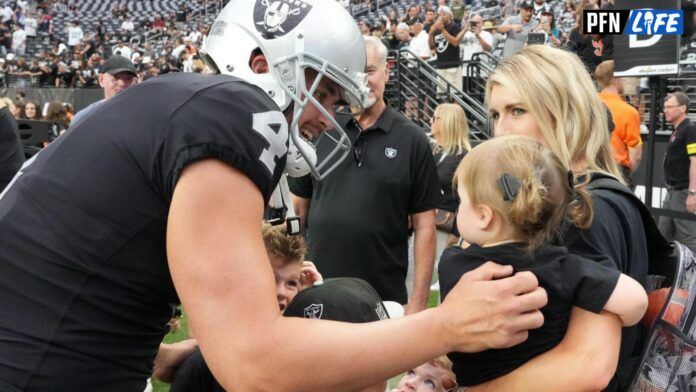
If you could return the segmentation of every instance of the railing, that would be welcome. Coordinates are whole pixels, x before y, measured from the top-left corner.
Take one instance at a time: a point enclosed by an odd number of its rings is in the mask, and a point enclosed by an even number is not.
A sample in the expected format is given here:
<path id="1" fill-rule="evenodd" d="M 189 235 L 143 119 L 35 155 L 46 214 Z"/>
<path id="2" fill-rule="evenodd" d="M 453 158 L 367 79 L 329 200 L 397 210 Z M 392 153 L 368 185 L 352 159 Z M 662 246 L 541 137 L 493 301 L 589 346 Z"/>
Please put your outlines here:
<path id="1" fill-rule="evenodd" d="M 457 103 L 465 110 L 468 119 L 471 139 L 476 140 L 488 139 L 488 123 L 485 109 L 480 101 L 463 92 L 440 76 L 432 66 L 407 50 L 390 52 L 390 61 L 393 65 L 390 76 L 390 80 L 385 93 L 391 105 L 402 111 L 408 117 L 422 127 L 428 128 L 434 110 L 440 103 L 447 102 Z"/>

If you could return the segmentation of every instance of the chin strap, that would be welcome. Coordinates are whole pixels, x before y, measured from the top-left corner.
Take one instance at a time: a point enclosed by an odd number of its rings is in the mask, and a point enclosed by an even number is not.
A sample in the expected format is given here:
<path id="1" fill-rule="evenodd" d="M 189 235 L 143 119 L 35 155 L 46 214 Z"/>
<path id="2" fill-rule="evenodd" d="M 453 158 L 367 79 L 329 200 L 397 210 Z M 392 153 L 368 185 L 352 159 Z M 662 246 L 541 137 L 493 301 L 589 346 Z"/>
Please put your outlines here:
<path id="1" fill-rule="evenodd" d="M 284 173 L 273 193 L 269 202 L 269 207 L 265 221 L 273 225 L 279 225 L 285 223 L 286 225 L 288 235 L 295 235 L 300 234 L 300 220 L 295 213 L 287 180 L 287 174 Z"/>

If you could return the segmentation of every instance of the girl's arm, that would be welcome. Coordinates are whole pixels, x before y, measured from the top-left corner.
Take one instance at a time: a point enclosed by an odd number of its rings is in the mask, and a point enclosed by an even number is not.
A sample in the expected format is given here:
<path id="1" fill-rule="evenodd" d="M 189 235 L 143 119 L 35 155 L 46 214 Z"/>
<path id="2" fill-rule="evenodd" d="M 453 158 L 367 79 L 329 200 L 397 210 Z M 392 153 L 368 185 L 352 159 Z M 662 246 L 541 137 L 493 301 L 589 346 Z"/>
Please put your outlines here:
<path id="1" fill-rule="evenodd" d="M 631 326 L 639 322 L 642 318 L 647 308 L 648 302 L 647 294 L 640 283 L 625 274 L 621 274 L 619 278 L 616 286 L 610 297 L 604 307 L 604 310 L 618 315 L 622 322 L 623 326 Z"/>

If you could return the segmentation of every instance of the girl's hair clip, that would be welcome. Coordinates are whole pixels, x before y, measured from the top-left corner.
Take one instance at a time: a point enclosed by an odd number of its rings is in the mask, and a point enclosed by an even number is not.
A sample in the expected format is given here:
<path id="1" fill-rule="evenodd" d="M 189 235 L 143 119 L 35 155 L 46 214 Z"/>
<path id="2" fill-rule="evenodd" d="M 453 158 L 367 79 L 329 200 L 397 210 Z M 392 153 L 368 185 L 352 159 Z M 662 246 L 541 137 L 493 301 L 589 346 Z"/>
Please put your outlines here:
<path id="1" fill-rule="evenodd" d="M 516 197 L 522 184 L 521 180 L 513 175 L 507 173 L 503 173 L 497 181 L 498 186 L 500 187 L 503 194 L 503 200 L 507 202 L 513 201 Z"/>

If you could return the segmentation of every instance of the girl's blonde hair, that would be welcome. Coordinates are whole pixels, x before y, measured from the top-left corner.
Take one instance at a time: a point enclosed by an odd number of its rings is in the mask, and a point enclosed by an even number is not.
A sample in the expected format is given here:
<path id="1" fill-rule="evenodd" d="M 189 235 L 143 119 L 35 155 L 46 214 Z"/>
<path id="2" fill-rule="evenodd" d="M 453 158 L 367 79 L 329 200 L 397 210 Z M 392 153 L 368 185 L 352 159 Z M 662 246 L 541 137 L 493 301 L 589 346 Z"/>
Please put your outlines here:
<path id="1" fill-rule="evenodd" d="M 564 217 L 582 229 L 589 227 L 592 221 L 592 208 L 590 196 L 584 187 L 580 186 L 571 191 L 567 172 L 558 158 L 545 146 L 532 138 L 521 136 L 502 136 L 487 141 L 479 145 L 466 155 L 457 169 L 454 176 L 456 183 L 466 191 L 472 205 L 486 205 L 502 217 L 515 231 L 518 238 L 528 243 L 530 252 L 560 234 Z M 504 180 L 511 184 L 512 194 L 504 190 Z"/>
<path id="2" fill-rule="evenodd" d="M 622 176 L 612 154 L 606 109 L 600 100 L 594 85 L 585 67 L 576 55 L 564 50 L 542 45 L 530 45 L 503 61 L 489 77 L 485 99 L 489 100 L 493 87 L 499 85 L 508 89 L 519 98 L 524 106 L 535 119 L 548 146 L 561 161 L 567 171 L 572 170 L 572 165 L 585 161 L 587 166 L 575 174 L 584 176 L 589 181 L 589 172 L 600 172 L 610 175 L 623 182 Z"/>
<path id="3" fill-rule="evenodd" d="M 440 120 L 439 124 L 441 137 L 439 148 L 448 155 L 458 155 L 464 152 L 472 149 L 469 140 L 469 128 L 466 115 L 462 107 L 456 104 L 445 103 L 438 106 L 435 111 Z"/>

